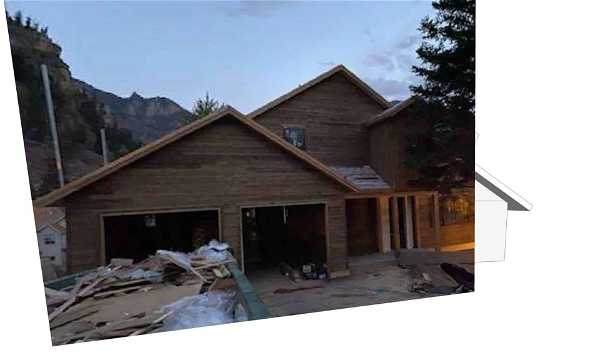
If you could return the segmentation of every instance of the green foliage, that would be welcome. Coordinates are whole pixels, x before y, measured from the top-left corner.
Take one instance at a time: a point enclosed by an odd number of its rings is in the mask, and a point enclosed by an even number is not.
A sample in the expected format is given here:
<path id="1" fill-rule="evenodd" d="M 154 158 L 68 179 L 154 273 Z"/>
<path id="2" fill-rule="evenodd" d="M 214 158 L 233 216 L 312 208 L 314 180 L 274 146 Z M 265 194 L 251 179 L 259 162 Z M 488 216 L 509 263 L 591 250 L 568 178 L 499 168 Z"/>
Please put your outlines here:
<path id="1" fill-rule="evenodd" d="M 17 11 L 14 16 L 11 17 L 7 10 L 5 11 L 5 15 L 7 23 L 15 25 L 29 29 L 34 31 L 46 37 L 48 36 L 48 27 L 40 27 L 40 24 L 29 16 L 23 20 L 23 16 L 21 11 Z"/>
<path id="2" fill-rule="evenodd" d="M 181 121 L 183 125 L 188 124 L 196 120 L 198 120 L 214 112 L 218 111 L 222 109 L 224 105 L 209 96 L 208 91 L 204 98 L 199 98 L 194 104 L 192 111 L 193 116 L 190 118 L 185 118 Z"/>
<path id="3" fill-rule="evenodd" d="M 107 146 L 110 153 L 112 154 L 113 158 L 117 158 L 122 156 L 142 146 L 142 143 L 134 139 L 131 133 L 128 129 L 119 128 L 115 125 L 109 125 L 105 127 L 107 142 Z"/>
<path id="4" fill-rule="evenodd" d="M 445 192 L 454 187 L 459 187 L 474 179 L 475 100 L 475 0 L 440 0 L 432 4 L 437 14 L 432 18 L 426 17 L 421 23 L 420 30 L 423 35 L 423 42 L 416 53 L 423 64 L 413 67 L 413 72 L 422 79 L 422 84 L 410 87 L 417 100 L 412 108 L 413 114 L 410 128 L 407 165 L 418 170 L 420 175 L 413 185 L 437 189 Z"/>
<path id="5" fill-rule="evenodd" d="M 18 25 L 23 26 L 22 15 L 21 11 L 17 11 L 15 14 L 14 18 L 13 18 L 15 23 Z"/>

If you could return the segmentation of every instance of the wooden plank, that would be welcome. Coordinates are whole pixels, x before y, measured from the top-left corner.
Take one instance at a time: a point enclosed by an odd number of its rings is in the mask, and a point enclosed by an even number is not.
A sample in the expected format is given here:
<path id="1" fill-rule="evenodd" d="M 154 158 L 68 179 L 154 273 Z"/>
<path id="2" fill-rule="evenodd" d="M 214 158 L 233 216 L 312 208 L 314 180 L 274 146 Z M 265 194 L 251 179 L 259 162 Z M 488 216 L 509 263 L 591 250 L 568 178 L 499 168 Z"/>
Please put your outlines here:
<path id="1" fill-rule="evenodd" d="M 50 328 L 53 329 L 67 324 L 73 321 L 78 320 L 98 312 L 100 307 L 96 305 L 93 305 L 82 308 L 65 312 L 58 316 L 52 321 L 50 323 Z"/>
<path id="2" fill-rule="evenodd" d="M 138 285 L 140 286 L 135 286 L 113 290 L 102 292 L 97 293 L 92 296 L 96 299 L 100 299 L 112 296 L 117 295 L 125 294 L 140 289 L 144 287 L 143 285 Z"/>
<path id="3" fill-rule="evenodd" d="M 60 314 L 63 312 L 75 303 L 78 299 L 78 294 L 83 284 L 84 280 L 83 278 L 78 281 L 78 282 L 73 289 L 69 298 L 59 307 L 55 310 L 48 316 L 49 322 L 50 322 Z"/>
<path id="4" fill-rule="evenodd" d="M 434 229 L 436 249 L 440 249 L 442 245 L 441 241 L 440 208 L 439 199 L 439 195 L 437 192 L 433 195 L 434 217 Z"/>
<path id="5" fill-rule="evenodd" d="M 416 248 L 420 248 L 422 244 L 421 243 L 421 226 L 420 205 L 419 197 L 420 196 L 417 195 L 413 196 L 414 201 L 413 212 L 413 213 L 415 221 L 414 227 L 415 233 L 415 240 L 414 238 Z"/>
<path id="6" fill-rule="evenodd" d="M 390 197 L 391 205 L 391 210 L 393 235 L 393 239 L 394 249 L 399 252 L 401 248 L 400 225 L 400 213 L 398 205 L 398 198 L 394 197 Z"/>

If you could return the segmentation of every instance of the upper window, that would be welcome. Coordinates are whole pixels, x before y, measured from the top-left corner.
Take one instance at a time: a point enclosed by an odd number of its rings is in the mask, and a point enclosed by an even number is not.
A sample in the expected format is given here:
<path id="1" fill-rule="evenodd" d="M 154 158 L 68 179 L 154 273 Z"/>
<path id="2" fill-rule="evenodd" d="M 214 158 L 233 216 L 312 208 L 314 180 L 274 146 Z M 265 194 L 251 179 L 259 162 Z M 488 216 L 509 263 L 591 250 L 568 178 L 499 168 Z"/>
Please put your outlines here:
<path id="1" fill-rule="evenodd" d="M 283 136 L 286 141 L 300 149 L 304 150 L 306 149 L 305 134 L 305 129 L 298 127 L 285 127 L 283 132 Z"/>

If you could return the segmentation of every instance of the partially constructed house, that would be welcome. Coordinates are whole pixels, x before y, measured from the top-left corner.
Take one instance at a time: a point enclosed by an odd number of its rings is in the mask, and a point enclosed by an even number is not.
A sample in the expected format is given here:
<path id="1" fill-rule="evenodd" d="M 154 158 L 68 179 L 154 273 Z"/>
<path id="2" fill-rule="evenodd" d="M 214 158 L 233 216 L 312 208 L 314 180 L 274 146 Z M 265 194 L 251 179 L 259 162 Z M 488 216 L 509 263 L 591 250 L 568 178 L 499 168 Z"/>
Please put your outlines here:
<path id="1" fill-rule="evenodd" d="M 229 107 L 190 124 L 34 201 L 34 207 L 65 206 L 67 221 L 67 264 L 69 272 L 77 272 L 103 265 L 113 257 L 142 259 L 159 249 L 189 251 L 213 238 L 227 242 L 244 270 L 275 265 L 284 262 L 296 266 L 307 263 L 324 263 L 331 278 L 350 274 L 349 256 L 414 248 L 440 249 L 448 244 L 441 234 L 439 194 L 433 190 L 409 188 L 408 183 L 412 173 L 404 166 L 407 116 L 410 100 L 393 106 L 380 95 L 343 66 L 338 66 L 247 115 Z M 464 224 L 464 236 L 450 241 L 473 242 L 473 221 Z"/>

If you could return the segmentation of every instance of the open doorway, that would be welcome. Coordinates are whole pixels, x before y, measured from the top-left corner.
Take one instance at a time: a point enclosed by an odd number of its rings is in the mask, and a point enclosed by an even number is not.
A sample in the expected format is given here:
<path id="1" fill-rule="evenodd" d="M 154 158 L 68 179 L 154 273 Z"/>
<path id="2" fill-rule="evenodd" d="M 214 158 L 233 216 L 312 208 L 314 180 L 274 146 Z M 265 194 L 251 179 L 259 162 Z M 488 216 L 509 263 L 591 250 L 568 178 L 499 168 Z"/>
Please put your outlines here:
<path id="1" fill-rule="evenodd" d="M 309 204 L 307 205 L 292 205 L 253 207 L 242 207 L 243 260 L 245 272 L 249 272 L 276 267 L 283 263 L 295 268 L 311 263 L 316 264 L 326 264 L 326 239 L 325 204 Z"/>
<path id="2" fill-rule="evenodd" d="M 103 222 L 105 257 L 106 262 L 113 258 L 129 258 L 139 262 L 160 249 L 186 252 L 190 252 L 213 239 L 220 239 L 219 211 L 215 209 L 210 210 L 192 210 L 149 213 L 149 212 L 112 215 L 103 215 Z"/>
<path id="3" fill-rule="evenodd" d="M 391 198 L 398 202 L 398 210 L 400 233 L 400 248 L 407 249 L 417 248 L 415 214 L 415 200 L 414 196 L 405 196 L 403 197 Z"/>
<path id="4" fill-rule="evenodd" d="M 348 256 L 359 256 L 378 253 L 377 228 L 377 203 L 375 198 L 361 198 L 359 199 L 346 199 L 346 209 L 348 248 Z"/>

